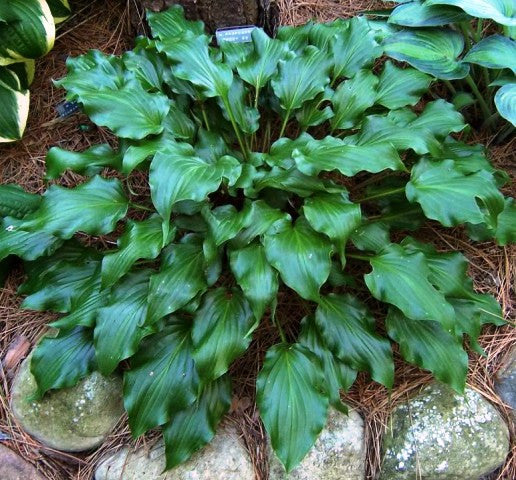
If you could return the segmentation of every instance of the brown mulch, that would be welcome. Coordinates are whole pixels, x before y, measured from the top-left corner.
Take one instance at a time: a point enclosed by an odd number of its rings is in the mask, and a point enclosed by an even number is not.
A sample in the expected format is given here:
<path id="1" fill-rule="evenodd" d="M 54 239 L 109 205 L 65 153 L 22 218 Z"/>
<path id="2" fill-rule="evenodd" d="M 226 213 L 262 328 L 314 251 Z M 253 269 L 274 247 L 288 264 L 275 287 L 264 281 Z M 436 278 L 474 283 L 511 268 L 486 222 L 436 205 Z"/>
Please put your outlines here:
<path id="1" fill-rule="evenodd" d="M 26 134 L 21 142 L 0 146 L 0 184 L 18 182 L 31 192 L 44 191 L 45 154 L 50 147 L 56 145 L 80 151 L 99 142 L 114 142 L 108 132 L 92 125 L 85 116 L 76 115 L 63 120 L 56 119 L 55 106 L 63 100 L 63 91 L 53 86 L 52 81 L 64 75 L 66 56 L 83 54 L 92 47 L 108 53 L 118 54 L 131 47 L 136 32 L 142 29 L 140 12 L 135 0 L 79 0 L 73 3 L 74 17 L 60 26 L 55 47 L 50 54 L 37 62 L 36 78 L 31 90 L 31 108 Z M 45 477 L 52 480 L 91 480 L 96 462 L 104 455 L 130 441 L 130 434 L 124 417 L 102 447 L 93 453 L 66 454 L 46 448 L 21 430 L 9 410 L 9 389 L 12 376 L 27 350 L 38 339 L 53 315 L 20 310 L 16 289 L 22 278 L 21 271 L 15 270 L 0 291 L 0 433 L 10 438 L 3 442 L 39 468 Z M 499 248 L 491 242 L 473 243 L 465 235 L 462 229 L 446 229 L 430 226 L 418 233 L 419 237 L 434 243 L 442 250 L 462 250 L 471 262 L 470 272 L 478 292 L 493 294 L 501 303 L 506 319 L 514 323 L 516 307 L 515 247 Z M 403 362 L 396 355 L 396 385 L 391 393 L 361 374 L 344 400 L 359 410 L 365 421 L 368 452 L 367 478 L 374 479 L 380 467 L 380 441 L 389 411 L 398 402 L 404 401 L 432 379 L 428 374 Z M 232 407 L 231 421 L 237 424 L 255 465 L 257 478 L 265 480 L 267 465 L 264 431 L 253 403 L 254 383 L 265 349 L 276 341 L 276 331 L 265 321 L 256 334 L 249 352 L 232 367 L 237 398 Z M 485 328 L 480 341 L 486 352 L 485 358 L 471 352 L 468 384 L 491 400 L 511 426 L 511 436 L 515 438 L 516 432 L 508 411 L 494 391 L 493 380 L 510 348 L 516 343 L 516 331 L 510 325 L 502 328 Z M 311 18 L 326 20 L 350 16 L 364 10 L 386 7 L 386 2 L 362 0 L 279 0 L 283 24 L 300 24 Z M 516 139 L 502 145 L 494 145 L 493 137 L 473 138 L 489 146 L 491 159 L 495 165 L 510 172 L 514 179 Z M 304 314 L 303 307 L 284 294 L 277 312 L 287 324 L 287 332 L 294 336 L 296 323 Z M 490 478 L 499 480 L 516 478 L 516 445 L 504 466 Z M 151 445 L 157 435 L 151 435 L 139 440 L 139 444 Z M 61 183 L 72 185 L 79 178 L 68 174 Z M 505 194 L 515 194 L 514 180 L 506 189 Z M 370 306 L 374 310 L 376 306 L 373 301 Z"/>

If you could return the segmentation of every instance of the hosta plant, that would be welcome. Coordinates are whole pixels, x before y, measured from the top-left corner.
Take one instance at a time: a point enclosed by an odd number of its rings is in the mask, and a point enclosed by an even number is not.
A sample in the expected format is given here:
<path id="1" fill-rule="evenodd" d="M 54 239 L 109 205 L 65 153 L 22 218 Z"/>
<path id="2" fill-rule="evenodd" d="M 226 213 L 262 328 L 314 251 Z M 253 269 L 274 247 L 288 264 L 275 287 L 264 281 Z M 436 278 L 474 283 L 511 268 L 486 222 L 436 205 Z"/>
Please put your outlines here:
<path id="1" fill-rule="evenodd" d="M 372 69 L 382 50 L 364 18 L 281 28 L 275 40 L 256 28 L 251 43 L 212 45 L 200 22 L 186 22 L 179 7 L 147 15 L 153 38 L 138 38 L 134 50 L 117 57 L 94 51 L 68 61 L 68 75 L 58 82 L 96 124 L 118 136 L 117 148 L 102 143 L 79 153 L 53 147 L 46 158 L 47 179 L 57 179 L 69 169 L 87 178 L 73 189 L 52 184 L 42 196 L 30 195 L 14 185 L 2 186 L 0 206 L 4 218 L 0 238 L 0 257 L 14 254 L 25 260 L 26 280 L 20 288 L 24 308 L 63 313 L 53 324 L 59 334 L 43 338 L 32 355 L 31 370 L 38 383 L 38 395 L 72 385 L 94 369 L 106 375 L 120 369 L 124 377 L 124 401 L 134 437 L 160 426 L 164 435 L 168 469 L 180 463 L 212 439 L 216 426 L 229 407 L 231 395 L 230 365 L 245 353 L 261 323 L 276 329 L 256 382 L 256 401 L 275 453 L 289 471 L 302 460 L 324 425 L 329 405 L 345 411 L 338 392 L 351 386 L 358 371 L 367 371 L 373 380 L 391 388 L 394 372 L 391 342 L 398 344 L 401 355 L 461 392 L 464 386 L 468 358 L 463 346 L 464 336 L 475 351 L 482 351 L 476 340 L 484 323 L 504 323 L 499 305 L 490 295 L 476 293 L 467 274 L 467 260 L 458 252 L 441 253 L 430 244 L 417 240 L 417 230 L 428 220 L 447 227 L 469 224 L 473 233 L 494 236 L 501 245 L 515 240 L 515 206 L 498 189 L 507 176 L 490 165 L 481 146 L 464 144 L 455 138 L 467 125 L 452 105 L 442 100 L 419 102 L 433 78 L 412 68 L 401 68 L 390 61 Z M 280 298 L 288 298 L 310 314 L 297 323 L 281 315 Z M 376 317 L 366 304 L 375 306 Z"/>
<path id="2" fill-rule="evenodd" d="M 445 82 L 453 95 L 455 104 L 460 108 L 477 103 L 484 118 L 485 127 L 493 124 L 501 116 L 516 126 L 516 2 L 512 0 L 408 0 L 395 7 L 372 14 L 388 17 L 387 24 L 378 24 L 382 31 L 384 52 L 396 60 L 407 62 L 414 67 Z M 511 125 L 507 130 L 507 134 L 514 130 Z"/>
<path id="3" fill-rule="evenodd" d="M 10 142 L 18 140 L 22 137 L 28 117 L 30 93 L 28 89 L 34 77 L 34 60 L 46 54 L 53 47 L 55 36 L 55 24 L 61 22 L 69 15 L 70 11 L 68 0 L 3 0 L 0 5 L 0 104 L 3 108 L 0 112 L 0 143 Z"/>

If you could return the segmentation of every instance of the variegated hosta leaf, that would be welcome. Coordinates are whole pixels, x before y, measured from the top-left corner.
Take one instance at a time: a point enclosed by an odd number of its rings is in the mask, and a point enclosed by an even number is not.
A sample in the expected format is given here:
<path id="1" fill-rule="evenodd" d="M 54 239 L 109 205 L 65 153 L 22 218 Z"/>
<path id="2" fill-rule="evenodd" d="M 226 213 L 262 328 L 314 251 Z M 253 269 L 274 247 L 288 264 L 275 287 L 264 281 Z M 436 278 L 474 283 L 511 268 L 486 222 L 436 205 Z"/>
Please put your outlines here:
<path id="1" fill-rule="evenodd" d="M 431 5 L 423 0 L 410 1 L 396 7 L 389 17 L 388 22 L 398 25 L 410 27 L 427 27 L 442 26 L 455 23 L 468 22 L 471 18 L 459 8 L 453 6 L 443 5 Z"/>
<path id="2" fill-rule="evenodd" d="M 447 5 L 456 6 L 460 8 L 470 15 L 481 18 L 489 18 L 500 24 L 512 27 L 516 26 L 516 10 L 513 0 L 426 0 L 426 4 L 431 5 Z"/>
<path id="3" fill-rule="evenodd" d="M 461 34 L 455 31 L 447 29 L 429 28 L 423 29 L 402 30 L 386 38 L 383 43 L 385 54 L 399 61 L 404 61 L 416 68 L 437 78 L 447 80 L 460 79 L 466 77 L 469 72 L 469 65 L 462 63 L 458 59 L 464 48 L 464 40 Z"/>
<path id="4" fill-rule="evenodd" d="M 26 59 L 36 59 L 46 54 L 54 46 L 55 32 L 55 26 L 54 19 L 46 0 L 10 0 L 0 5 L 0 66 Z"/>
<path id="5" fill-rule="evenodd" d="M 497 92 L 495 96 L 495 102 L 497 109 L 501 116 L 509 121 L 516 126 L 516 83 L 511 83 L 501 87 Z"/>
<path id="6" fill-rule="evenodd" d="M 483 39 L 472 47 L 464 57 L 463 61 L 480 65 L 488 68 L 497 69 L 502 69 L 507 68 L 512 70 L 516 75 L 516 41 L 501 35 L 493 35 Z"/>
<path id="7" fill-rule="evenodd" d="M 0 103 L 2 106 L 2 112 L 0 116 L 0 143 L 12 142 L 20 139 L 23 135 L 27 121 L 29 110 L 30 94 L 28 90 L 21 90 L 14 88 L 2 80 L 6 76 L 15 76 L 17 81 L 16 75 L 5 68 L 0 66 L 5 75 L 0 72 Z"/>
<path id="8" fill-rule="evenodd" d="M 56 24 L 60 23 L 67 19 L 71 12 L 71 8 L 69 4 L 69 0 L 46 0 Z"/>

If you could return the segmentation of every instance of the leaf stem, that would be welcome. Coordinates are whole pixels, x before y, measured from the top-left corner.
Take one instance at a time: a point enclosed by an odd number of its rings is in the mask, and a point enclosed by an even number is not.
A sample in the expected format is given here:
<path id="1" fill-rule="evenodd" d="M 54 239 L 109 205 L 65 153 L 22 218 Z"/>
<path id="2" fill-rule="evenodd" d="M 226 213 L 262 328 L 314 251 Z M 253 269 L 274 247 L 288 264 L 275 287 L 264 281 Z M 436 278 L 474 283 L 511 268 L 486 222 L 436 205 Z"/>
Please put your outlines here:
<path id="1" fill-rule="evenodd" d="M 286 128 L 290 115 L 290 110 L 287 110 L 287 112 L 284 120 L 280 131 L 279 138 L 282 138 L 284 134 Z"/>
<path id="2" fill-rule="evenodd" d="M 241 133 L 237 125 L 234 117 L 231 111 L 228 97 L 225 95 L 221 97 L 223 101 L 225 108 L 231 123 L 241 149 L 244 156 L 245 160 L 249 160 L 249 149 L 247 143 L 242 140 Z"/>
<path id="3" fill-rule="evenodd" d="M 203 118 L 206 128 L 208 132 L 210 131 L 210 127 L 205 108 L 204 103 L 201 103 L 201 110 Z"/>
<path id="4" fill-rule="evenodd" d="M 278 299 L 274 300 L 273 305 L 271 309 L 271 318 L 272 322 L 276 327 L 278 330 L 281 339 L 283 343 L 288 343 L 286 337 L 286 336 L 281 325 L 276 316 L 276 312 L 277 300 Z"/>
<path id="5" fill-rule="evenodd" d="M 372 258 L 371 256 L 361 255 L 346 253 L 346 257 L 365 261 L 370 261 L 371 257 Z"/>
<path id="6" fill-rule="evenodd" d="M 357 202 L 360 203 L 375 199 L 397 194 L 398 193 L 405 192 L 405 187 L 401 187 L 397 188 L 378 193 L 361 199 L 358 199 Z"/>
<path id="7" fill-rule="evenodd" d="M 155 212 L 155 210 L 151 208 L 147 207 L 131 202 L 129 204 L 132 208 L 144 211 L 153 212 Z"/>
<path id="8" fill-rule="evenodd" d="M 491 116 L 491 112 L 484 98 L 478 88 L 475 82 L 470 74 L 465 77 L 465 79 L 479 103 L 481 109 L 483 113 L 485 120 L 487 120 Z"/>
<path id="9" fill-rule="evenodd" d="M 458 92 L 449 80 L 444 80 L 443 82 L 450 92 L 454 95 Z"/>

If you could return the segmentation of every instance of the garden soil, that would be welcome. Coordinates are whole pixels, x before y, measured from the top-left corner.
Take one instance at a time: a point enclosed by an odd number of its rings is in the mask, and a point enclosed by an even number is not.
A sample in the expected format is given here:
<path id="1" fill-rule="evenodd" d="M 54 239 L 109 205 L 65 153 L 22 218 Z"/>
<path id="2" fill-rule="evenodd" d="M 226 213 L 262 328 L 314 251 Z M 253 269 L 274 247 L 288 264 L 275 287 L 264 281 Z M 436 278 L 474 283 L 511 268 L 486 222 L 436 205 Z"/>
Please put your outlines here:
<path id="1" fill-rule="evenodd" d="M 17 182 L 30 192 L 44 192 L 45 154 L 54 145 L 80 151 L 99 142 L 115 142 L 108 132 L 91 124 L 85 116 L 77 114 L 65 119 L 58 119 L 55 108 L 63 99 L 63 91 L 53 86 L 52 81 L 64 76 L 66 58 L 84 53 L 92 47 L 107 53 L 118 54 L 131 47 L 135 35 L 145 31 L 143 14 L 136 0 L 79 0 L 71 3 L 74 9 L 73 16 L 58 28 L 55 48 L 45 57 L 37 62 L 36 78 L 31 88 L 31 106 L 26 133 L 21 142 L 0 146 L 0 184 Z M 100 449 L 92 453 L 68 454 L 47 448 L 23 432 L 9 410 L 9 392 L 13 375 L 29 349 L 45 331 L 45 325 L 55 317 L 51 314 L 20 310 L 16 289 L 23 277 L 21 269 L 15 268 L 0 293 L 0 440 L 7 446 L 35 465 L 46 478 L 53 480 L 92 480 L 96 463 L 105 454 L 114 451 L 127 442 L 132 442 L 126 421 L 123 417 L 114 431 Z M 492 294 L 500 301 L 507 320 L 514 325 L 516 308 L 516 271 L 514 247 L 499 248 L 491 242 L 475 243 L 468 240 L 462 229 L 443 229 L 431 224 L 417 234 L 419 239 L 435 243 L 440 250 L 462 250 L 471 262 L 470 273 L 479 292 Z M 388 413 L 396 403 L 406 400 L 431 380 L 428 374 L 401 361 L 396 353 L 396 385 L 391 393 L 362 374 L 343 400 L 360 411 L 365 420 L 368 453 L 367 479 L 375 479 L 380 467 L 380 443 Z M 253 386 L 266 349 L 275 341 L 275 330 L 265 321 L 257 332 L 248 353 L 233 365 L 232 372 L 235 379 L 235 398 L 228 421 L 237 426 L 253 460 L 257 479 L 267 480 L 265 434 L 254 405 Z M 516 342 L 516 332 L 512 325 L 497 329 L 486 327 L 480 341 L 486 352 L 485 358 L 471 352 L 468 385 L 486 396 L 499 410 L 510 425 L 513 440 L 516 432 L 508 411 L 494 391 L 493 380 L 509 350 Z M 385 8 L 385 2 L 361 0 L 279 0 L 280 20 L 282 24 L 300 24 L 311 18 L 325 21 L 340 17 L 347 17 L 371 8 Z M 512 181 L 506 188 L 505 194 L 515 195 L 516 139 L 512 138 L 501 145 L 496 144 L 496 136 L 472 137 L 467 139 L 489 146 L 490 157 L 494 165 L 509 172 Z M 307 308 L 286 292 L 282 292 L 278 313 L 286 324 L 287 334 L 295 335 L 297 325 Z M 514 445 L 505 465 L 488 480 L 516 479 L 516 447 Z M 80 175 L 68 174 L 58 183 L 71 186 L 81 181 Z M 138 440 L 139 444 L 151 446 L 158 436 L 154 433 Z M 145 178 L 137 177 L 131 179 L 133 188 L 145 189 Z M 369 307 L 381 316 L 382 312 L 374 301 L 368 300 Z M 89 238 L 90 243 L 105 244 L 106 239 Z M 350 269 L 361 267 L 350 262 Z"/>

